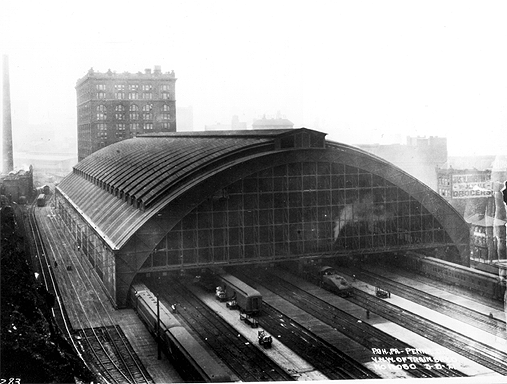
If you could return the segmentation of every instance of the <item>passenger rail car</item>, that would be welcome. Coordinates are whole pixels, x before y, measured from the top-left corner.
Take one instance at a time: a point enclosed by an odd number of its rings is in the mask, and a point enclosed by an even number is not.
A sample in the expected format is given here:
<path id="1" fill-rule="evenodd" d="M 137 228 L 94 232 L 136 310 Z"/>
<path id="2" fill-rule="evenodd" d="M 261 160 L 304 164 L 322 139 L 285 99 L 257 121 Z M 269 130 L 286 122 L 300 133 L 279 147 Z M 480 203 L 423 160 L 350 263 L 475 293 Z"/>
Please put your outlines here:
<path id="1" fill-rule="evenodd" d="M 494 299 L 503 300 L 505 289 L 505 283 L 501 284 L 499 276 L 476 269 L 464 266 L 450 262 L 409 251 L 402 255 L 399 255 L 398 261 L 408 269 L 426 275 L 444 282 L 460 286 Z"/>
<path id="2" fill-rule="evenodd" d="M 259 292 L 232 275 L 225 273 L 220 273 L 218 276 L 221 286 L 225 291 L 227 300 L 235 300 L 240 310 L 248 314 L 256 314 L 261 311 L 262 301 L 262 296 Z"/>
<path id="3" fill-rule="evenodd" d="M 162 303 L 159 303 L 160 334 L 164 351 L 171 360 L 181 375 L 186 381 L 195 382 L 232 382 L 232 373 L 228 374 L 227 369 L 220 365 L 206 350 L 179 322 L 168 310 Z M 157 299 L 153 293 L 143 284 L 138 283 L 132 285 L 130 292 L 130 303 L 141 319 L 146 325 L 149 331 L 155 336 L 157 335 Z"/>

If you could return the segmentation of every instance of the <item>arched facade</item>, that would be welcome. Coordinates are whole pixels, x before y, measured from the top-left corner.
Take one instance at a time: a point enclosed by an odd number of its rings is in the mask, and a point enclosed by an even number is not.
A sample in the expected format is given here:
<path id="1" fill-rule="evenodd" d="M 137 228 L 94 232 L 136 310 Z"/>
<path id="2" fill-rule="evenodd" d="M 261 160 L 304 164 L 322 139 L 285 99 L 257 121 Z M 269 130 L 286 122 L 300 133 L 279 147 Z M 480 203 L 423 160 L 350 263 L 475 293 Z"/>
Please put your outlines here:
<path id="1" fill-rule="evenodd" d="M 157 197 L 153 198 L 151 206 L 120 193 L 102 179 L 93 181 L 93 190 L 100 186 L 102 196 L 114 194 L 121 204 L 106 198 L 105 207 L 110 207 L 113 217 L 121 208 L 131 213 L 125 217 L 135 217 L 128 236 L 113 244 L 114 234 L 105 224 L 103 234 L 99 227 L 94 230 L 103 250 L 100 257 L 101 273 L 110 273 L 113 265 L 114 277 L 102 277 L 117 305 L 124 305 L 128 288 L 138 272 L 148 273 L 208 266 L 270 262 L 319 256 L 350 255 L 414 249 L 441 249 L 451 261 L 468 264 L 468 228 L 462 218 L 439 196 L 426 186 L 391 164 L 356 148 L 323 140 L 323 134 L 304 129 L 263 133 L 263 145 L 248 149 L 240 144 L 233 150 L 225 151 L 216 163 L 203 162 L 192 177 L 184 175 Z M 75 179 L 60 189 L 62 217 L 74 215 L 74 219 L 65 219 L 68 223 L 86 216 L 65 192 L 75 195 Z M 214 138 L 219 142 L 224 137 L 214 133 Z M 89 226 L 92 221 L 92 214 L 87 221 Z M 137 161 L 143 161 L 141 154 Z"/>

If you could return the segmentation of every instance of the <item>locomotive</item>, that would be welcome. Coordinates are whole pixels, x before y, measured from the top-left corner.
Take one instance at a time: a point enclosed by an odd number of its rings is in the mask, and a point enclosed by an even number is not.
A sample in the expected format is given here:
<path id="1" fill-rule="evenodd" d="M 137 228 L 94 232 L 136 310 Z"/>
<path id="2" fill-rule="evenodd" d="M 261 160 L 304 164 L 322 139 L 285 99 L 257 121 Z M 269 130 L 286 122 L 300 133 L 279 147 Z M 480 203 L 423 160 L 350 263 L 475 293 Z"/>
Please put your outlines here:
<path id="1" fill-rule="evenodd" d="M 192 382 L 233 382 L 235 375 L 230 371 L 219 364 L 209 353 L 179 322 L 162 303 L 159 303 L 159 321 L 160 327 L 159 331 L 165 353 L 170 358 L 182 377 L 186 380 Z M 140 318 L 145 324 L 150 332 L 155 336 L 157 335 L 157 299 L 153 293 L 142 283 L 136 283 L 131 286 L 130 295 L 130 303 Z"/>
<path id="2" fill-rule="evenodd" d="M 320 286 L 343 297 L 351 297 L 353 288 L 346 277 L 338 273 L 334 268 L 330 266 L 325 266 L 319 267 L 315 266 L 314 272 L 317 276 L 319 281 Z"/>
<path id="3" fill-rule="evenodd" d="M 50 195 L 51 191 L 49 186 L 48 185 L 44 185 L 40 187 L 38 187 L 33 189 L 33 196 L 40 196 L 41 194 L 46 195 Z"/>
<path id="4" fill-rule="evenodd" d="M 321 284 L 324 288 L 336 293 L 341 296 L 346 297 L 350 297 L 352 294 L 352 287 L 346 277 L 340 274 L 332 267 L 328 266 L 325 266 L 320 269 L 319 274 L 321 278 Z"/>

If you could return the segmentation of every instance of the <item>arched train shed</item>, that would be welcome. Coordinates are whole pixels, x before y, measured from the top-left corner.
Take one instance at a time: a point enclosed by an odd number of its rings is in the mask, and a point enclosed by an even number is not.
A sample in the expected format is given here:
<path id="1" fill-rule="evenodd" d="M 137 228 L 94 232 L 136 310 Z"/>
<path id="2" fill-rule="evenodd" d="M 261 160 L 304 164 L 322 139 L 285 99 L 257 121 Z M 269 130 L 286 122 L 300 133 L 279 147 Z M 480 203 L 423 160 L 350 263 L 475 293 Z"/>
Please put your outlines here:
<path id="1" fill-rule="evenodd" d="M 55 195 L 58 215 L 69 228 L 82 252 L 87 257 L 102 280 L 109 295 L 119 308 L 125 306 L 129 287 L 137 273 L 155 273 L 202 267 L 284 261 L 315 257 L 351 256 L 386 252 L 423 249 L 464 265 L 469 265 L 469 231 L 466 223 L 448 203 L 431 189 L 395 166 L 358 148 L 325 140 L 325 133 L 302 128 L 285 130 L 256 130 L 217 132 L 187 132 L 145 135 L 116 143 L 94 153 L 76 165 L 57 187 Z"/>

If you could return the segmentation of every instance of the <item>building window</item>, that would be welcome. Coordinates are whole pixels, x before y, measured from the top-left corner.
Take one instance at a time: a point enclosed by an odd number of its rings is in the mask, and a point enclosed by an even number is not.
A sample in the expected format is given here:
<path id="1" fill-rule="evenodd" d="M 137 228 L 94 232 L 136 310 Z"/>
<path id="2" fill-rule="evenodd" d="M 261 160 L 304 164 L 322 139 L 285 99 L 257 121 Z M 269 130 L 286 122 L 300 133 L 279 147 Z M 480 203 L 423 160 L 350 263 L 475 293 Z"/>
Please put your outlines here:
<path id="1" fill-rule="evenodd" d="M 135 100 L 139 99 L 139 97 L 138 93 L 134 92 L 129 92 L 128 97 L 131 100 Z"/>
<path id="2" fill-rule="evenodd" d="M 153 106 L 152 104 L 148 104 L 144 106 L 143 105 L 142 111 L 143 109 L 143 119 L 146 120 L 151 120 L 153 119 L 152 108 L 153 110 Z"/>
<path id="3" fill-rule="evenodd" d="M 129 90 L 132 91 L 138 91 L 139 85 L 137 84 L 130 84 L 129 86 Z"/>
<path id="4" fill-rule="evenodd" d="M 138 123 L 130 123 L 129 128 L 131 132 L 134 132 L 140 129 L 140 124 Z"/>
<path id="5" fill-rule="evenodd" d="M 143 93 L 143 99 L 148 100 L 149 100 L 153 99 L 153 95 L 150 91 L 149 93 Z"/>
<path id="6" fill-rule="evenodd" d="M 168 122 L 162 122 L 161 124 L 161 128 L 164 129 L 170 129 L 170 123 Z"/>
<path id="7" fill-rule="evenodd" d="M 164 112 L 170 112 L 170 106 L 166 104 L 163 105 L 161 110 Z"/>
<path id="8" fill-rule="evenodd" d="M 106 93 L 104 92 L 97 92 L 97 99 L 105 99 L 106 97 Z"/>
<path id="9" fill-rule="evenodd" d="M 124 99 L 125 97 L 125 93 L 123 92 L 116 92 L 115 94 L 115 98 L 118 99 Z"/>
<path id="10" fill-rule="evenodd" d="M 121 104 L 117 104 L 119 105 L 115 106 L 115 111 L 117 112 L 121 112 L 125 111 L 125 107 Z"/>
<path id="11" fill-rule="evenodd" d="M 170 91 L 171 89 L 169 84 L 165 84 L 161 85 L 161 91 Z"/>
<path id="12" fill-rule="evenodd" d="M 115 90 L 118 91 L 124 91 L 125 89 L 125 85 L 123 84 L 115 84 Z"/>
<path id="13" fill-rule="evenodd" d="M 130 104 L 129 111 L 135 112 L 139 111 L 139 107 L 137 105 L 133 104 L 131 106 Z"/>
<path id="14" fill-rule="evenodd" d="M 125 131 L 126 125 L 125 123 L 119 123 L 117 124 L 116 125 L 116 129 L 119 131 Z"/>
<path id="15" fill-rule="evenodd" d="M 139 113 L 133 112 L 132 112 L 129 114 L 130 120 L 138 120 L 139 118 Z"/>
<path id="16" fill-rule="evenodd" d="M 107 118 L 107 113 L 106 106 L 104 105 L 101 105 L 97 106 L 97 120 L 106 120 Z"/>
<path id="17" fill-rule="evenodd" d="M 146 85 L 142 85 L 142 90 L 145 91 L 152 91 L 153 88 L 152 85 L 148 85 L 144 84 Z"/>
<path id="18" fill-rule="evenodd" d="M 100 90 L 105 91 L 106 89 L 106 88 L 105 84 L 96 84 L 96 89 L 100 91 Z"/>
<path id="19" fill-rule="evenodd" d="M 149 130 L 153 130 L 153 123 L 145 123 L 144 122 L 143 127 L 145 131 Z"/>
<path id="20" fill-rule="evenodd" d="M 170 114 L 168 113 L 161 113 L 161 116 L 162 120 L 170 120 Z"/>
<path id="21" fill-rule="evenodd" d="M 125 115 L 122 113 L 115 113 L 115 119 L 120 120 L 124 120 Z"/>
<path id="22" fill-rule="evenodd" d="M 161 98 L 165 100 L 171 99 L 171 98 L 170 95 L 171 97 L 170 93 L 166 92 L 162 92 L 161 94 Z"/>
<path id="23" fill-rule="evenodd" d="M 100 138 L 107 139 L 107 125 L 104 123 L 101 123 L 97 124 L 98 133 L 98 137 Z"/>

